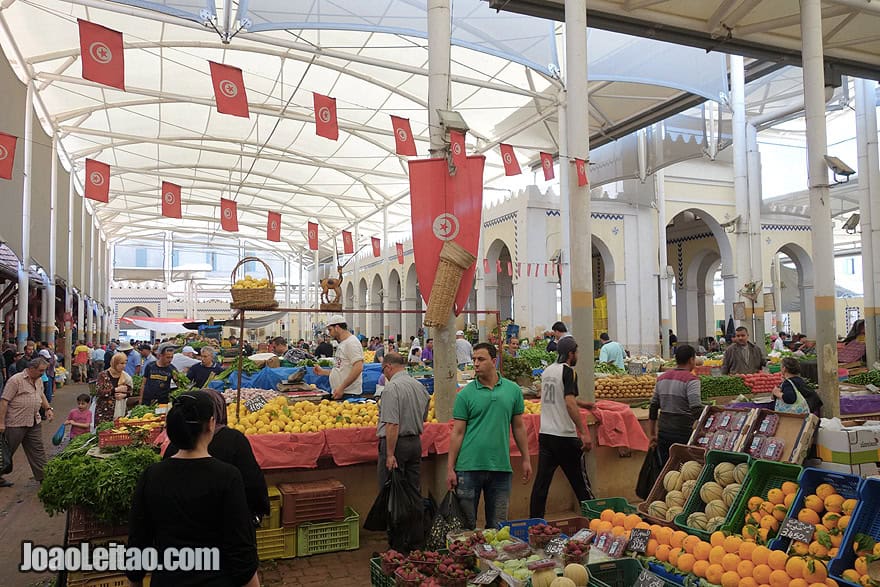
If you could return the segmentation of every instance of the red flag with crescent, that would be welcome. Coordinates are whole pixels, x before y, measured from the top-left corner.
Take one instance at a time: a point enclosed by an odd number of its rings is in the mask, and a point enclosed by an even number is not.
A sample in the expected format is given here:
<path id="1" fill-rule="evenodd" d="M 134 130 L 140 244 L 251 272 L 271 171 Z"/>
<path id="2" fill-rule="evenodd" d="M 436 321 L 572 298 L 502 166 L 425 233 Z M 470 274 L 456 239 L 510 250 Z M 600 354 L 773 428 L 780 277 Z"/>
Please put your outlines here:
<path id="1" fill-rule="evenodd" d="M 221 226 L 223 230 L 231 232 L 238 232 L 237 205 L 235 201 L 224 198 L 221 198 Z"/>
<path id="2" fill-rule="evenodd" d="M 106 203 L 109 201 L 110 170 L 110 165 L 91 159 L 86 159 L 85 172 L 85 196 L 86 198 Z"/>
<path id="3" fill-rule="evenodd" d="M 267 240 L 273 242 L 281 242 L 281 214 L 279 213 L 270 211 L 268 212 L 267 227 Z"/>
<path id="4" fill-rule="evenodd" d="M 449 176 L 446 158 L 434 158 L 409 161 L 413 245 L 416 270 L 422 297 L 428 301 L 439 262 L 440 251 L 445 241 L 452 240 L 474 255 L 478 252 L 482 206 L 483 176 L 485 156 L 466 157 L 466 165 L 458 166 L 454 176 Z M 472 290 L 476 266 L 472 265 L 464 273 L 455 299 L 454 308 L 456 315 L 463 309 Z"/>
<path id="5" fill-rule="evenodd" d="M 544 175 L 545 181 L 549 181 L 554 179 L 555 175 L 553 163 L 553 157 L 550 153 L 542 152 L 541 151 L 540 156 L 541 164 Z"/>
<path id="6" fill-rule="evenodd" d="M 489 272 L 489 260 L 485 258 L 483 260 L 483 270 L 484 274 L 488 274 Z"/>
<path id="7" fill-rule="evenodd" d="M 499 144 L 506 176 L 513 176 L 521 174 L 521 170 L 512 146 L 508 144 Z"/>
<path id="8" fill-rule="evenodd" d="M 458 131 L 450 130 L 449 134 L 450 142 L 450 150 L 452 157 L 452 161 L 456 168 L 465 166 L 467 161 L 465 137 L 465 133 Z"/>
<path id="9" fill-rule="evenodd" d="M 314 110 L 317 135 L 337 141 L 339 135 L 337 118 L 336 99 L 316 93 L 313 93 Z"/>
<path id="10" fill-rule="evenodd" d="M 413 138 L 409 119 L 391 115 L 391 119 L 394 133 L 396 149 L 396 154 L 404 156 L 416 156 L 417 154 L 415 143 Z"/>
<path id="11" fill-rule="evenodd" d="M 404 264 L 404 248 L 402 243 L 396 243 L 396 251 L 397 255 L 398 263 L 402 265 Z"/>
<path id="12" fill-rule="evenodd" d="M 213 62 L 209 62 L 212 81 L 215 97 L 216 107 L 218 112 L 245 118 L 249 118 L 248 101 L 244 84 L 242 70 L 236 67 Z"/>
<path id="13" fill-rule="evenodd" d="M 82 65 L 82 78 L 121 90 L 125 90 L 124 79 L 124 60 L 123 37 L 122 33 L 78 18 L 79 37 Z"/>
<path id="14" fill-rule="evenodd" d="M 381 256 L 381 240 L 377 237 L 371 237 L 371 242 L 372 246 L 373 256 L 377 258 Z"/>
<path id="15" fill-rule="evenodd" d="M 4 133 L 0 133 L 0 178 L 10 180 L 12 177 L 14 162 L 15 152 L 17 137 Z"/>
<path id="16" fill-rule="evenodd" d="M 162 202 L 161 206 L 162 212 L 162 216 L 172 218 L 182 219 L 181 194 L 181 187 L 172 183 L 163 181 L 161 186 L 162 198 Z"/>
<path id="17" fill-rule="evenodd" d="M 307 226 L 308 232 L 307 236 L 308 240 L 309 249 L 314 251 L 318 250 L 318 224 L 313 222 L 308 222 Z"/>
<path id="18" fill-rule="evenodd" d="M 589 184 L 588 180 L 586 168 L 586 164 L 584 160 L 576 158 L 575 161 L 578 180 L 578 187 L 583 187 Z"/>
<path id="19" fill-rule="evenodd" d="M 342 231 L 343 246 L 343 250 L 344 254 L 354 254 L 354 245 L 352 235 L 352 233 L 348 231 Z"/>

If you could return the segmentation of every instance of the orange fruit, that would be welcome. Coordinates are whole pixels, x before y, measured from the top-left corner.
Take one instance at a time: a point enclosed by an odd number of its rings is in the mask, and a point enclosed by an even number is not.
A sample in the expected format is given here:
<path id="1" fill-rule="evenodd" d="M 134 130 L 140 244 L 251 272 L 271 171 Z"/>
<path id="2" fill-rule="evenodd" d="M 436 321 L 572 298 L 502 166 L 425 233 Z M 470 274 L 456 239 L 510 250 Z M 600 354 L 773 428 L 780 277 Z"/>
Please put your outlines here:
<path id="1" fill-rule="evenodd" d="M 760 584 L 768 584 L 770 580 L 770 577 L 772 570 L 768 565 L 764 564 L 760 564 L 755 566 L 752 573 L 752 577 Z"/>
<path id="2" fill-rule="evenodd" d="M 846 499 L 842 504 L 842 513 L 849 515 L 853 512 L 859 501 L 855 499 Z"/>
<path id="3" fill-rule="evenodd" d="M 797 541 L 793 541 L 791 544 L 790 554 L 793 555 L 804 556 L 809 554 L 809 549 L 808 545 L 802 542 Z"/>
<path id="4" fill-rule="evenodd" d="M 711 564 L 716 564 L 720 565 L 724 556 L 726 553 L 723 546 L 719 545 L 711 548 L 708 559 Z"/>
<path id="5" fill-rule="evenodd" d="M 712 544 L 702 541 L 701 541 L 695 546 L 693 554 L 697 560 L 708 561 L 710 553 L 712 549 Z"/>
<path id="6" fill-rule="evenodd" d="M 756 522 L 755 524 L 747 524 L 743 526 L 742 532 L 744 541 L 748 541 L 753 542 L 758 538 L 758 532 L 759 528 Z M 753 513 L 749 515 L 760 515 L 753 512 Z"/>
<path id="7" fill-rule="evenodd" d="M 836 493 L 826 497 L 824 501 L 824 506 L 827 511 L 837 513 L 842 513 L 842 506 L 845 501 L 843 497 Z"/>
<path id="8" fill-rule="evenodd" d="M 804 574 L 804 569 L 806 565 L 806 561 L 800 557 L 790 557 L 785 566 L 785 570 L 791 578 L 803 578 Z"/>
<path id="9" fill-rule="evenodd" d="M 600 514 L 600 520 L 609 522 L 613 522 L 613 518 L 615 513 L 612 509 L 604 509 Z"/>
<path id="10" fill-rule="evenodd" d="M 747 509 L 752 512 L 759 510 L 764 500 L 758 496 L 754 496 L 749 499 L 747 503 Z"/>
<path id="11" fill-rule="evenodd" d="M 670 545 L 671 537 L 673 533 L 673 529 L 669 527 L 661 526 L 657 531 L 657 538 L 659 543 L 662 544 Z"/>
<path id="12" fill-rule="evenodd" d="M 764 512 L 761 510 L 753 512 L 749 512 L 746 517 L 745 523 L 748 524 L 759 525 L 761 519 L 764 515 Z"/>
<path id="13" fill-rule="evenodd" d="M 817 495 L 810 495 L 805 498 L 805 503 L 804 501 L 805 508 L 810 509 L 819 514 L 823 513 L 825 508 L 824 503 L 824 498 L 821 498 Z"/>
<path id="14" fill-rule="evenodd" d="M 767 564 L 770 552 L 770 549 L 765 546 L 756 545 L 751 553 L 750 560 L 757 565 Z"/>
<path id="15" fill-rule="evenodd" d="M 850 521 L 851 517 L 850 515 L 842 515 L 837 521 L 837 528 L 841 533 L 847 528 Z"/>
<path id="16" fill-rule="evenodd" d="M 759 511 L 762 515 L 772 515 L 774 508 L 776 504 L 769 501 L 764 501 Z"/>
<path id="17" fill-rule="evenodd" d="M 833 486 L 827 483 L 823 483 L 818 486 L 815 491 L 815 495 L 824 500 L 829 496 L 837 493 Z"/>
<path id="18" fill-rule="evenodd" d="M 726 553 L 722 558 L 722 567 L 727 571 L 736 571 L 737 568 L 741 560 L 737 554 L 731 553 Z"/>
<path id="19" fill-rule="evenodd" d="M 820 521 L 819 515 L 815 509 L 809 508 L 803 508 L 798 514 L 797 518 L 801 521 L 809 524 L 818 525 Z"/>
<path id="20" fill-rule="evenodd" d="M 739 587 L 740 577 L 735 571 L 726 571 L 721 578 L 721 583 L 720 583 L 722 587 Z"/>
<path id="21" fill-rule="evenodd" d="M 812 541 L 809 546 L 809 552 L 812 556 L 817 557 L 827 557 L 829 549 L 817 541 Z"/>
<path id="22" fill-rule="evenodd" d="M 724 548 L 727 553 L 734 553 L 738 552 L 739 547 L 743 540 L 738 536 L 732 535 L 726 537 L 723 544 Z"/>
<path id="23" fill-rule="evenodd" d="M 589 523 L 589 528 L 594 534 L 597 533 L 598 527 L 599 523 L 600 525 L 601 519 L 599 518 L 593 518 Z"/>
<path id="24" fill-rule="evenodd" d="M 769 552 L 768 560 L 768 564 L 772 570 L 784 570 L 788 559 L 788 555 L 783 551 L 779 551 L 773 550 Z"/>
<path id="25" fill-rule="evenodd" d="M 834 558 L 838 555 L 839 551 L 839 547 L 834 547 L 828 550 L 828 554 L 829 560 Z"/>
<path id="26" fill-rule="evenodd" d="M 738 550 L 738 554 L 742 560 L 752 560 L 752 556 L 755 550 L 758 546 L 752 542 L 744 541 L 740 546 Z"/>
<path id="27" fill-rule="evenodd" d="M 753 578 L 749 576 L 750 577 L 741 577 L 740 582 L 740 587 L 758 587 L 758 583 Z"/>
<path id="28" fill-rule="evenodd" d="M 723 545 L 725 537 L 724 533 L 720 531 L 714 531 L 710 536 L 710 541 L 711 546 L 719 546 Z"/>
<path id="29" fill-rule="evenodd" d="M 612 522 L 614 526 L 623 526 L 626 516 L 623 512 L 614 512 L 612 516 Z"/>
<path id="30" fill-rule="evenodd" d="M 857 557 L 854 563 L 854 568 L 857 573 L 861 576 L 867 574 L 867 561 L 865 556 Z"/>
<path id="31" fill-rule="evenodd" d="M 863 575 L 860 577 L 859 584 L 865 587 L 873 587 L 874 585 L 873 581 L 872 581 L 868 575 Z"/>
<path id="32" fill-rule="evenodd" d="M 803 578 L 810 583 L 822 583 L 828 578 L 827 571 L 824 562 L 813 559 L 812 560 L 808 560 L 805 568 Z"/>
<path id="33" fill-rule="evenodd" d="M 786 509 L 790 509 L 790 508 L 796 497 L 796 493 L 791 493 L 786 495 L 784 499 L 783 504 L 786 508 Z"/>
<path id="34" fill-rule="evenodd" d="M 690 573 L 692 570 L 696 561 L 694 555 L 690 553 L 682 553 L 678 558 L 677 565 L 676 565 L 678 569 L 685 573 Z"/>
<path id="35" fill-rule="evenodd" d="M 839 587 L 837 581 L 833 580 L 835 579 L 827 578 L 825 582 L 825 587 Z"/>
<path id="36" fill-rule="evenodd" d="M 692 573 L 698 577 L 705 579 L 708 568 L 711 564 L 706 560 L 696 560 L 693 566 Z"/>
<path id="37" fill-rule="evenodd" d="M 639 522 L 635 524 L 634 528 L 641 529 L 652 530 L 651 525 L 644 521 L 639 521 Z"/>
<path id="38" fill-rule="evenodd" d="M 645 554 L 650 557 L 652 557 L 656 554 L 659 544 L 657 540 L 652 538 L 647 541 Z"/>
<path id="39" fill-rule="evenodd" d="M 706 574 L 705 579 L 710 583 L 716 585 L 720 584 L 722 577 L 725 572 L 723 568 L 720 564 L 710 564 L 706 570 Z"/>
<path id="40" fill-rule="evenodd" d="M 872 554 L 875 556 L 880 556 L 880 543 L 878 543 L 874 546 Z"/>
<path id="41" fill-rule="evenodd" d="M 668 544 L 660 544 L 657 548 L 654 556 L 662 562 L 668 562 L 668 559 L 671 548 Z"/>
<path id="42" fill-rule="evenodd" d="M 781 489 L 774 488 L 769 490 L 767 500 L 772 503 L 775 505 L 779 505 L 782 504 L 784 500 L 785 494 Z"/>
<path id="43" fill-rule="evenodd" d="M 749 560 L 741 560 L 737 566 L 736 570 L 740 577 L 752 577 L 755 565 Z"/>
<path id="44" fill-rule="evenodd" d="M 780 522 L 784 520 L 787 514 L 788 507 L 781 505 L 774 506 L 773 515 L 776 519 L 776 520 Z"/>
<path id="45" fill-rule="evenodd" d="M 614 526 L 613 527 L 613 523 L 607 520 L 602 520 L 597 526 L 599 533 L 606 532 L 610 532 Z"/>
<path id="46" fill-rule="evenodd" d="M 678 547 L 682 547 L 684 539 L 688 537 L 687 533 L 678 529 L 677 531 L 674 531 L 670 539 L 670 545 L 674 548 Z"/>
<path id="47" fill-rule="evenodd" d="M 756 541 L 766 545 L 769 541 L 770 533 L 771 529 L 762 527 L 758 529 L 758 533 Z"/>
<path id="48" fill-rule="evenodd" d="M 801 578 L 793 578 L 789 584 L 789 587 L 809 587 L 808 583 L 803 579 Z"/>
<path id="49" fill-rule="evenodd" d="M 787 481 L 782 484 L 781 489 L 785 495 L 796 494 L 798 490 L 798 486 L 795 482 Z"/>
<path id="50" fill-rule="evenodd" d="M 783 570 L 773 570 L 770 575 L 770 583 L 771 587 L 788 587 L 790 580 L 791 580 L 787 573 Z"/>
<path id="51" fill-rule="evenodd" d="M 854 583 L 858 583 L 860 579 L 859 573 L 853 569 L 848 569 L 842 572 L 842 578 L 846 580 Z"/>
<path id="52" fill-rule="evenodd" d="M 766 515 L 761 518 L 760 527 L 775 531 L 778 530 L 779 522 L 775 516 L 771 515 Z"/>
<path id="53" fill-rule="evenodd" d="M 642 522 L 641 518 L 635 514 L 630 514 L 625 516 L 622 525 L 626 530 L 630 530 L 634 528 L 638 524 Z"/>
<path id="54" fill-rule="evenodd" d="M 621 525 L 615 525 L 611 530 L 612 535 L 617 536 L 624 536 L 627 532 L 623 526 Z"/>
<path id="55" fill-rule="evenodd" d="M 683 551 L 680 547 L 675 547 L 670 550 L 669 555 L 668 562 L 673 566 L 678 567 L 678 560 Z"/>
<path id="56" fill-rule="evenodd" d="M 693 554 L 696 547 L 702 540 L 698 537 L 693 535 L 689 535 L 682 541 L 682 546 L 683 550 L 687 553 Z"/>

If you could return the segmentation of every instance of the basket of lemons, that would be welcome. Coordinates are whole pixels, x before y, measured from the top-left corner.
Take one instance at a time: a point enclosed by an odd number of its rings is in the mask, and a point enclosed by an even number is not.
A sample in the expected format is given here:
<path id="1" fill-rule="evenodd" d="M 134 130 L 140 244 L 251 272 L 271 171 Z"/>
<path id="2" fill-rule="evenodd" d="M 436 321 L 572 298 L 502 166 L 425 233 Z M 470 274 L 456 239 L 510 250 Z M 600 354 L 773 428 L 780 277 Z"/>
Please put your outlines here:
<path id="1" fill-rule="evenodd" d="M 232 301 L 231 307 L 237 309 L 268 310 L 276 308 L 278 304 L 275 298 L 275 289 L 272 271 L 268 264 L 256 257 L 245 257 L 238 262 L 232 271 L 231 278 L 233 282 L 231 289 Z M 262 264 L 266 271 L 268 277 L 259 279 L 249 275 L 236 280 L 239 269 L 247 263 L 252 261 Z"/>

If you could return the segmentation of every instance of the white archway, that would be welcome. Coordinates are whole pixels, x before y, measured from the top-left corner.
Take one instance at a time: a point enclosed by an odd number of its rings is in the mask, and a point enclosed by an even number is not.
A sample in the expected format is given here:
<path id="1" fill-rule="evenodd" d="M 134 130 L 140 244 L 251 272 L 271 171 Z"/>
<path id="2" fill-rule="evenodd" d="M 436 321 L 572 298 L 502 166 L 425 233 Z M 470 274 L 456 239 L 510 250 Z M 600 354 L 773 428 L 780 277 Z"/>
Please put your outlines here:
<path id="1" fill-rule="evenodd" d="M 794 266 L 797 278 L 797 284 L 787 283 L 783 273 L 781 286 L 782 296 L 782 313 L 789 313 L 799 312 L 800 317 L 800 332 L 811 336 L 815 336 L 814 266 L 810 254 L 799 244 L 789 242 L 778 247 L 774 255 L 781 268 L 786 265 L 780 260 L 780 254 L 785 255 Z M 797 296 L 792 292 L 796 289 Z M 795 288 L 791 288 L 794 284 Z"/>
<path id="2" fill-rule="evenodd" d="M 421 311 L 423 308 L 423 302 L 419 286 L 415 264 L 412 262 L 407 270 L 404 285 L 405 296 L 403 302 L 403 309 Z M 411 313 L 404 315 L 403 321 L 403 332 L 401 332 L 401 340 L 408 342 L 410 336 L 415 336 L 423 323 L 423 315 Z"/>
<path id="3" fill-rule="evenodd" d="M 357 309 L 367 309 L 368 305 L 368 288 L 366 278 L 362 277 L 359 282 L 358 289 L 358 296 Z M 365 314 L 356 314 L 354 318 L 353 332 L 358 333 L 364 333 L 367 323 Z"/>
<path id="4" fill-rule="evenodd" d="M 386 294 L 382 280 L 381 275 L 377 273 L 373 278 L 370 288 L 370 302 L 369 309 L 372 311 L 381 311 L 384 309 L 383 304 L 383 299 Z M 384 313 L 368 314 L 369 319 L 366 322 L 368 329 L 365 333 L 368 337 L 383 335 L 384 319 Z"/>
<path id="5" fill-rule="evenodd" d="M 511 252 L 506 242 L 501 239 L 495 239 L 487 249 L 487 257 L 490 271 L 485 275 L 485 284 L 487 295 L 487 301 L 491 309 L 499 309 L 501 320 L 510 319 L 516 321 L 514 309 L 514 295 L 512 279 L 508 271 L 508 264 L 512 262 Z M 498 269 L 500 263 L 500 272 Z"/>
<path id="6" fill-rule="evenodd" d="M 392 269 L 389 274 L 388 283 L 386 290 L 386 309 L 393 311 L 402 309 L 402 295 L 400 275 L 397 269 Z M 386 339 L 389 337 L 397 337 L 398 334 L 402 334 L 402 315 L 395 313 L 389 313 L 385 315 L 386 328 L 384 333 Z"/>

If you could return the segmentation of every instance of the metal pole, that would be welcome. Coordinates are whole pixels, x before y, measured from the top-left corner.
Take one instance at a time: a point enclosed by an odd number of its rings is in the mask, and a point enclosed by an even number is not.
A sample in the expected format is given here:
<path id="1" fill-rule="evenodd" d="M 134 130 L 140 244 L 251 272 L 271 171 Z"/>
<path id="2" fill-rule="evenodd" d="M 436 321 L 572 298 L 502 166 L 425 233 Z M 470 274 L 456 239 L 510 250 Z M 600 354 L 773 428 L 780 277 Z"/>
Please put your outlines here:
<path id="1" fill-rule="evenodd" d="M 291 261 L 289 257 L 284 257 L 285 283 L 285 305 L 290 308 L 291 302 L 291 280 L 292 274 Z M 291 330 L 291 316 L 288 314 L 285 321 L 286 336 L 292 339 L 293 338 Z"/>
<path id="2" fill-rule="evenodd" d="M 65 293 L 65 314 L 72 317 L 73 307 L 73 253 L 74 249 L 73 224 L 73 214 L 75 191 L 75 167 L 71 167 L 69 178 L 68 200 L 67 259 L 67 277 Z M 72 355 L 72 327 L 73 323 L 72 320 L 65 320 L 65 366 L 70 370 Z"/>
<path id="3" fill-rule="evenodd" d="M 878 154 L 876 107 L 876 82 L 856 78 L 855 82 L 856 96 L 856 119 L 859 183 L 861 196 L 860 207 L 861 240 L 863 273 L 866 361 L 869 368 L 878 358 L 878 311 L 876 298 L 878 290 L 875 281 L 875 271 L 874 256 L 876 248 L 880 248 L 880 235 L 873 234 L 880 229 L 880 202 L 875 201 L 880 193 L 880 158 Z"/>
<path id="4" fill-rule="evenodd" d="M 239 350 L 237 364 L 236 401 L 236 421 L 240 420 L 241 396 L 242 377 L 243 357 L 245 318 L 245 310 L 239 310 L 240 323 L 239 338 Z"/>
<path id="5" fill-rule="evenodd" d="M 571 255 L 571 224 L 565 220 L 570 217 L 570 200 L 562 195 L 569 193 L 569 175 L 567 171 L 568 161 L 561 156 L 558 158 L 559 164 L 559 176 L 561 233 L 560 275 L 561 321 L 570 326 L 572 314 L 571 295 L 571 269 L 573 265 Z M 564 91 L 560 97 L 558 109 L 558 127 L 560 151 L 564 150 L 567 144 L 567 113 Z"/>
<path id="6" fill-rule="evenodd" d="M 827 145 L 826 127 L 821 0 L 800 0 L 801 14 L 801 26 L 806 123 L 806 137 L 814 274 L 823 277 L 815 282 L 815 307 L 816 347 L 818 360 L 819 392 L 824 404 L 823 413 L 824 417 L 835 417 L 840 415 L 840 401 L 838 379 L 837 343 L 835 317 L 835 289 L 832 227 L 828 183 L 828 172 L 823 158 Z"/>
<path id="7" fill-rule="evenodd" d="M 381 268 L 381 276 L 383 284 L 388 287 L 388 272 L 387 253 L 389 245 L 388 234 L 388 207 L 383 208 L 383 252 Z M 386 315 L 383 311 L 381 318 L 382 338 L 386 339 L 386 334 L 390 332 L 390 325 L 386 323 Z M 388 297 L 387 292 L 383 292 L 380 298 L 381 310 L 385 308 Z M 370 333 L 374 335 L 376 333 Z"/>
<path id="8" fill-rule="evenodd" d="M 24 139 L 24 161 L 22 195 L 22 244 L 21 255 L 18 270 L 18 293 L 17 326 L 16 336 L 19 350 L 23 350 L 28 338 L 29 315 L 29 283 L 30 249 L 32 170 L 33 123 L 34 111 L 33 104 L 35 91 L 33 82 L 29 82 L 27 86 Z"/>
<path id="9" fill-rule="evenodd" d="M 95 242 L 98 235 L 95 225 L 95 216 L 92 215 L 89 222 L 90 230 L 89 281 L 89 293 L 93 302 L 96 300 L 97 296 L 94 285 L 95 271 Z M 95 340 L 93 333 L 95 326 L 94 303 L 90 303 L 88 317 L 88 342 L 91 343 Z"/>
<path id="10" fill-rule="evenodd" d="M 668 359 L 671 351 L 668 337 L 668 333 L 671 328 L 671 302 L 669 293 L 670 281 L 667 270 L 668 264 L 668 255 L 666 231 L 666 219 L 664 175 L 661 170 L 653 174 L 655 201 L 658 216 L 657 231 L 659 258 L 659 291 L 660 313 L 660 335 L 661 357 Z M 714 324 L 712 330 L 714 334 Z"/>
<path id="11" fill-rule="evenodd" d="M 300 249 L 298 262 L 299 268 L 298 293 L 298 307 L 302 309 L 304 301 L 303 266 L 304 258 L 303 251 Z M 303 322 L 301 318 L 297 316 L 297 321 L 299 334 L 299 338 L 304 338 Z"/>
<path id="12" fill-rule="evenodd" d="M 750 266 L 751 244 L 749 237 L 749 187 L 744 84 L 744 62 L 742 56 L 728 55 L 731 87 L 730 94 L 730 107 L 732 112 L 733 166 L 736 211 L 740 216 L 736 229 L 736 261 L 735 266 L 737 288 L 741 288 L 745 283 L 752 281 L 752 270 Z M 750 316 L 752 323 L 749 329 L 754 341 L 758 341 L 755 337 L 753 316 Z M 752 309 L 747 303 L 746 308 Z"/>
<path id="13" fill-rule="evenodd" d="M 57 135 L 53 134 L 52 141 L 51 166 L 50 171 L 50 201 L 48 230 L 49 246 L 48 277 L 46 292 L 46 297 L 48 301 L 46 320 L 44 324 L 43 340 L 55 346 L 55 306 L 57 263 L 57 233 L 56 226 L 57 222 L 58 176 L 58 167 L 60 163 L 58 159 L 58 142 Z"/>

